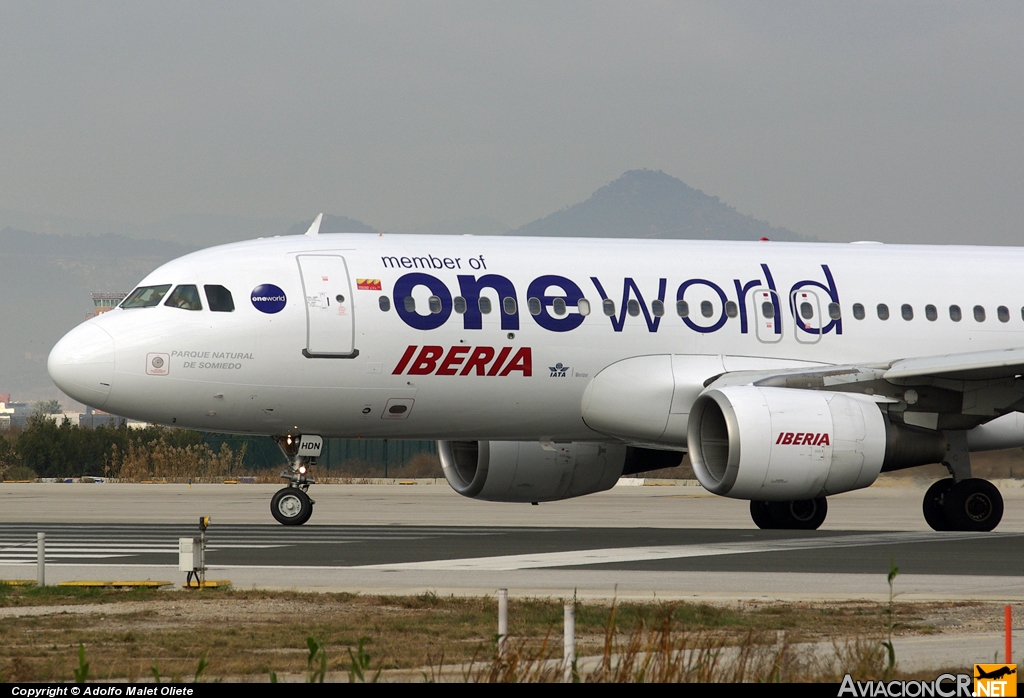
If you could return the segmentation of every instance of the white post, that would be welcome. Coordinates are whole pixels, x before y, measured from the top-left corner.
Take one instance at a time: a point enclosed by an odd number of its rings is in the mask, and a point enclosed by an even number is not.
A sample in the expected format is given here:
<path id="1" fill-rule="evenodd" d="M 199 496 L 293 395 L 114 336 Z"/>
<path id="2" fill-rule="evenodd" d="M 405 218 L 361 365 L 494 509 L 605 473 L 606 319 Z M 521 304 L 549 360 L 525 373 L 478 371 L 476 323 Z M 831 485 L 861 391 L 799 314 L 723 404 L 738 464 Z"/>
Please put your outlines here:
<path id="1" fill-rule="evenodd" d="M 37 586 L 45 586 L 45 533 L 39 532 L 37 535 Z"/>
<path id="2" fill-rule="evenodd" d="M 575 658 L 575 612 L 574 603 L 571 602 L 564 605 L 564 680 L 567 684 L 572 682 L 573 662 Z"/>
<path id="3" fill-rule="evenodd" d="M 508 589 L 498 589 L 498 653 L 499 657 L 503 657 L 507 648 L 508 626 Z"/>

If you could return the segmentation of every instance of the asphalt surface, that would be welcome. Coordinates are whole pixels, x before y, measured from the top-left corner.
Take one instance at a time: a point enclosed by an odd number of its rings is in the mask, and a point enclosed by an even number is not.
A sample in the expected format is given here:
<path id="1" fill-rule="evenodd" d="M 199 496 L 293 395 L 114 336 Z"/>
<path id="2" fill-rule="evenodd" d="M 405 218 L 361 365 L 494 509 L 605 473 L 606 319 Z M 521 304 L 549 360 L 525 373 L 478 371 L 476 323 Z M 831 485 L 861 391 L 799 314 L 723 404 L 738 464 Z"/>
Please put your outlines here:
<path id="1" fill-rule="evenodd" d="M 34 578 L 37 532 L 46 533 L 47 580 L 157 578 L 178 581 L 178 538 L 197 536 L 198 515 L 212 516 L 206 557 L 211 576 L 230 578 L 238 586 L 408 593 L 429 590 L 451 593 L 490 593 L 503 586 L 532 594 L 653 597 L 762 598 L 883 598 L 888 594 L 887 575 L 893 564 L 900 569 L 898 592 L 915 598 L 1024 600 L 1024 489 L 1005 482 L 1002 489 L 1007 508 L 1002 525 L 993 533 L 936 533 L 924 525 L 919 504 L 927 482 L 875 487 L 830 499 L 829 519 L 819 531 L 760 531 L 750 521 L 746 503 L 711 496 L 696 487 L 620 487 L 593 497 L 536 506 L 486 503 L 459 497 L 443 485 L 316 485 L 311 491 L 317 502 L 309 525 L 283 528 L 270 520 L 269 501 L 277 487 L 264 485 L 2 484 L 0 494 L 0 578 Z"/>

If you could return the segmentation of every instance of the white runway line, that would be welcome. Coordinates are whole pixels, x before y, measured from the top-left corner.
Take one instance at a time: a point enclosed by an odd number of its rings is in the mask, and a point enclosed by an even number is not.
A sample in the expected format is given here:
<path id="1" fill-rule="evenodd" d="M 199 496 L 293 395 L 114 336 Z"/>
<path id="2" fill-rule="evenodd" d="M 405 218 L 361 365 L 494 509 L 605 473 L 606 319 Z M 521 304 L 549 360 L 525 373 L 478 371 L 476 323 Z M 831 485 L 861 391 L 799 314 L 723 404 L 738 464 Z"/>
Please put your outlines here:
<path id="1" fill-rule="evenodd" d="M 916 543 L 1012 536 L 1017 534 L 1006 534 L 955 532 L 889 533 L 837 536 L 823 538 L 672 546 L 644 546 L 632 548 L 617 548 L 541 553 L 358 566 L 349 569 L 405 570 L 502 571 L 579 566 L 664 559 L 674 559 L 741 554 Z"/>

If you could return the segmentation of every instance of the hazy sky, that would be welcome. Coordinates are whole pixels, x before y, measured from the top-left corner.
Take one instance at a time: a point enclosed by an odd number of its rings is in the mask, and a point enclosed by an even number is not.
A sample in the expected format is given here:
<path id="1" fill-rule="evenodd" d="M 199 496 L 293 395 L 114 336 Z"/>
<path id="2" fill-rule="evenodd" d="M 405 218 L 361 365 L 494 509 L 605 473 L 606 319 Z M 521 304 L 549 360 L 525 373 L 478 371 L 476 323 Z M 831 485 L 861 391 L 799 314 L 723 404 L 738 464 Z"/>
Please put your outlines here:
<path id="1" fill-rule="evenodd" d="M 30 213 L 151 222 L 186 212 L 306 220 L 321 209 L 363 220 L 379 228 L 408 231 L 438 220 L 488 215 L 515 227 L 582 199 L 629 168 L 660 169 L 759 218 L 821 239 L 1017 243 L 1024 214 L 1024 2 L 599 3 L 285 2 L 133 2 L 5 2 L 0 5 L 0 208 Z"/>

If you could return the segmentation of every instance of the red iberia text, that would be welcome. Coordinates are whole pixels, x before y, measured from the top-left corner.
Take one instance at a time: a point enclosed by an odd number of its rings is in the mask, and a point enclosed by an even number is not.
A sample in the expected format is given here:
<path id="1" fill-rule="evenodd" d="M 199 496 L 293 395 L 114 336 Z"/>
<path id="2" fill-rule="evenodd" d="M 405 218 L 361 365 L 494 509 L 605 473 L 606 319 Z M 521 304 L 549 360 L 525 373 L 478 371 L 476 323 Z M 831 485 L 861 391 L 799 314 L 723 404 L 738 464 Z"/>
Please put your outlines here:
<path id="1" fill-rule="evenodd" d="M 779 445 L 806 445 L 821 446 L 830 445 L 829 433 L 807 433 L 781 432 L 778 437 L 775 443 Z"/>
<path id="2" fill-rule="evenodd" d="M 532 376 L 532 352 L 530 347 L 515 348 L 511 347 L 465 346 L 453 346 L 447 349 L 441 346 L 428 346 L 409 345 L 393 371 L 393 375 L 414 375 L 465 376 L 470 375 L 495 377 L 505 377 L 517 372 L 524 376 Z"/>

